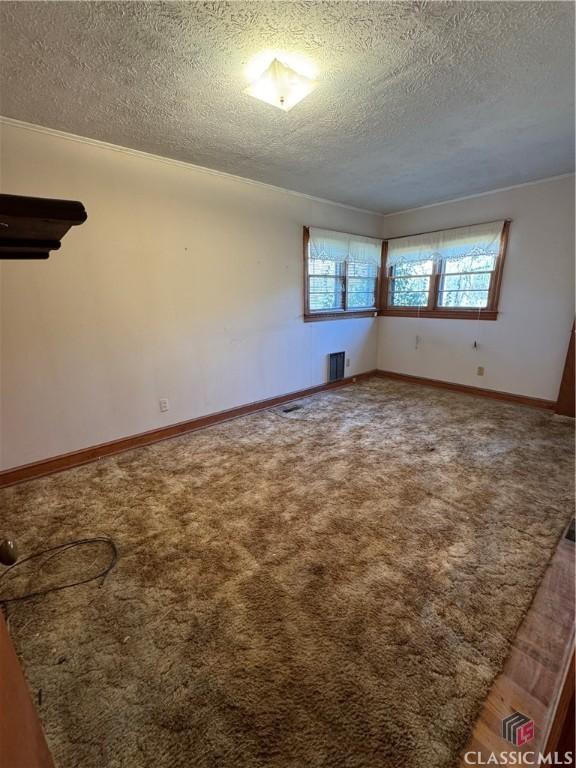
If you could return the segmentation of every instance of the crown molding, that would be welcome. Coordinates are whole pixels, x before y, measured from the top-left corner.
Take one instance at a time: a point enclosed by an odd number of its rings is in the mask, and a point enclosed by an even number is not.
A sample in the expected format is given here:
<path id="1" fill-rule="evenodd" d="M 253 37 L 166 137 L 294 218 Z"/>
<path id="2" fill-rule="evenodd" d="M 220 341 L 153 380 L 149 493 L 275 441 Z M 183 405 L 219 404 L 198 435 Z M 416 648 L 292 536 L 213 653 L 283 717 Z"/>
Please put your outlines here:
<path id="1" fill-rule="evenodd" d="M 366 209 L 277 186 L 256 180 L 179 160 L 86 137 L 0 115 L 0 125 L 5 125 L 80 143 L 122 153 L 126 155 L 155 161 L 174 166 L 258 187 L 266 190 L 284 193 L 316 202 L 335 206 L 365 214 L 381 217 L 382 213 L 374 210 Z"/>
<path id="2" fill-rule="evenodd" d="M 285 188 L 241 176 L 179 160 L 78 135 L 0 115 L 0 126 L 5 125 L 23 129 L 121 153 L 135 157 L 152 160 L 166 164 L 254 186 L 263 189 L 291 195 L 316 202 L 331 205 L 364 214 L 388 218 L 440 206 L 534 185 L 567 178 L 574 177 L 574 172 L 539 179 L 477 193 L 462 196 L 391 212 L 386 212 L 363 208 Z"/>
<path id="3" fill-rule="evenodd" d="M 508 186 L 494 189 L 483 192 L 457 197 L 406 209 L 381 214 L 382 218 L 387 218 L 400 215 L 457 202 L 490 195 L 502 192 L 567 178 L 575 176 L 574 172 L 567 173 L 543 178 Z"/>

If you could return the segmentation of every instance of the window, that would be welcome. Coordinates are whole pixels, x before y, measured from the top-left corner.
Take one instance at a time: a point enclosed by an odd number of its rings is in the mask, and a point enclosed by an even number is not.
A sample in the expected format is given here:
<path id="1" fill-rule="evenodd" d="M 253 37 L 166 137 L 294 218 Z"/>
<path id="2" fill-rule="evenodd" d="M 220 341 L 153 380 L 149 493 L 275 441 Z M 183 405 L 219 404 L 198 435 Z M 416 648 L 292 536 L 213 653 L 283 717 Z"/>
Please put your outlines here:
<path id="1" fill-rule="evenodd" d="M 370 238 L 314 228 L 304 228 L 305 293 L 305 320 L 317 320 L 351 316 L 372 316 L 377 310 L 378 285 L 382 256 L 382 241 Z"/>
<path id="2" fill-rule="evenodd" d="M 386 257 L 380 314 L 415 316 L 496 319 L 500 284 L 510 221 L 501 221 L 466 227 L 392 239 L 385 244 Z"/>

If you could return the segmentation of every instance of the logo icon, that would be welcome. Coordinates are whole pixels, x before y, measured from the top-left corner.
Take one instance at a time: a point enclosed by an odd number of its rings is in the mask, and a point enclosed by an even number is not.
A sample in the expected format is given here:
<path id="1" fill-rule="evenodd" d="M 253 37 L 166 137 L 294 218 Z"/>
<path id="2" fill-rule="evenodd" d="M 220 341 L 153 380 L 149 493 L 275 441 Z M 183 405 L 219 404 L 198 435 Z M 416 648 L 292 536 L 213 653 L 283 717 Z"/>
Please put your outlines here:
<path id="1" fill-rule="evenodd" d="M 535 733 L 535 728 L 534 721 L 529 718 L 525 715 L 519 712 L 515 712 L 502 720 L 502 738 L 517 747 L 521 746 L 533 740 Z"/>

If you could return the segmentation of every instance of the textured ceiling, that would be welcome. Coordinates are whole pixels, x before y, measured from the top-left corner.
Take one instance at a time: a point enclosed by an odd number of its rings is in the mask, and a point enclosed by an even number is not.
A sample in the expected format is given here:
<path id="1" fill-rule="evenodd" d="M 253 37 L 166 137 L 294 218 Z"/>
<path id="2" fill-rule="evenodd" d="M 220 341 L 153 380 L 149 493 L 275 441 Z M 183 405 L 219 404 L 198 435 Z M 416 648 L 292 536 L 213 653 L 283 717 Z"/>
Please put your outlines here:
<path id="1" fill-rule="evenodd" d="M 6 116 L 197 164 L 341 202 L 387 212 L 569 172 L 574 165 L 574 5 L 570 2 L 186 2 L 1 2 L 0 7 L 1 76 L 0 111 Z M 245 95 L 245 66 L 254 55 L 269 47 L 307 55 L 319 66 L 319 88 L 287 114 Z"/>

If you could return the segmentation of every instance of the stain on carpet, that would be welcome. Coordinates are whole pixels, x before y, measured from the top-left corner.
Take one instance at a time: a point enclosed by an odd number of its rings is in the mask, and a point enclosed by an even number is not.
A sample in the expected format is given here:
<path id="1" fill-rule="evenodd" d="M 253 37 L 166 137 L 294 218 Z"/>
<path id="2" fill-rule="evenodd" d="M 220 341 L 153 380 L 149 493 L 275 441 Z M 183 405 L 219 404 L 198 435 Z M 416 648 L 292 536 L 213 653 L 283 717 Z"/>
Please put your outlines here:
<path id="1" fill-rule="evenodd" d="M 43 689 L 40 713 L 58 768 L 190 767 L 199 768 L 436 768 L 452 766 L 465 745 L 480 706 L 502 664 L 558 540 L 573 511 L 573 427 L 537 410 L 401 383 L 374 379 L 299 401 L 301 408 L 287 413 L 273 409 L 2 491 L 2 530 L 16 535 L 23 553 L 71 539 L 101 533 L 115 537 L 121 560 L 101 588 L 95 583 L 13 606 L 9 625 L 32 690 Z"/>

